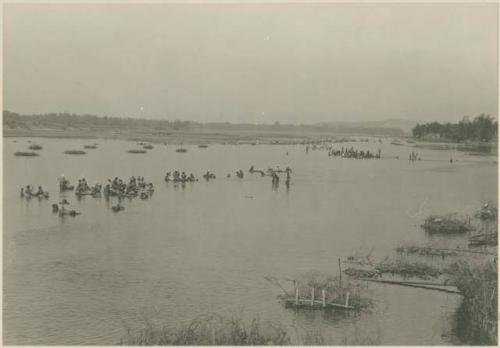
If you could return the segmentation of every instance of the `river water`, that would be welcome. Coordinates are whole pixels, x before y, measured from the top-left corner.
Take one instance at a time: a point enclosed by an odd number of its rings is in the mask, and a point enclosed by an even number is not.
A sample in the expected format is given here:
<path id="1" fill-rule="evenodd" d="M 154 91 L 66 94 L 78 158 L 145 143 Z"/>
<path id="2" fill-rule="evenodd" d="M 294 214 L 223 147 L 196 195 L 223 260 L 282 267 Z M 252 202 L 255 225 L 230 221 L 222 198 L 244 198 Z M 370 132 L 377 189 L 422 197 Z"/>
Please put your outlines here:
<path id="1" fill-rule="evenodd" d="M 383 156 L 397 156 L 401 159 L 355 160 L 328 157 L 325 151 L 308 151 L 301 145 L 212 145 L 205 149 L 187 145 L 188 153 L 177 153 L 175 145 L 157 145 L 146 154 L 130 154 L 125 151 L 138 146 L 132 142 L 98 139 L 99 147 L 82 156 L 65 155 L 64 150 L 81 148 L 91 140 L 31 139 L 44 147 L 38 158 L 14 157 L 14 151 L 27 151 L 28 138 L 4 138 L 3 244 L 3 327 L 5 344 L 109 345 L 118 343 L 128 328 L 135 330 L 143 325 L 145 318 L 159 325 L 174 326 L 209 312 L 238 314 L 246 318 L 258 316 L 261 320 L 322 330 L 331 344 L 340 344 L 353 335 L 376 336 L 379 344 L 425 345 L 450 344 L 451 316 L 461 299 L 456 295 L 388 285 L 369 285 L 375 305 L 369 314 L 326 317 L 321 311 L 299 312 L 284 308 L 275 298 L 281 291 L 263 279 L 268 275 L 284 279 L 313 271 L 337 275 L 338 259 L 374 248 L 373 256 L 380 259 L 404 243 L 425 244 L 430 238 L 418 227 L 428 215 L 455 212 L 471 213 L 485 201 L 497 201 L 497 157 L 480 157 L 449 150 L 417 149 L 423 161 L 408 163 L 408 153 L 416 149 L 383 142 L 336 144 L 338 148 L 347 145 L 376 151 L 381 147 Z M 57 179 L 62 173 L 73 183 L 84 176 L 90 184 L 105 183 L 107 178 L 142 175 L 156 186 L 151 200 L 124 200 L 124 212 L 114 213 L 108 208 L 116 201 L 87 197 L 77 200 L 72 191 L 63 195 L 81 215 L 63 219 L 51 213 L 51 204 L 61 200 Z M 264 169 L 277 166 L 293 168 L 291 184 L 287 191 L 283 179 L 277 190 L 272 190 L 270 178 L 247 173 L 251 165 Z M 218 179 L 179 186 L 164 182 L 165 172 L 177 169 L 200 176 L 208 170 L 215 173 Z M 50 200 L 20 199 L 19 189 L 28 184 L 41 185 L 51 193 Z M 447 247 L 464 245 L 465 241 L 459 238 L 436 241 Z M 239 180 L 234 174 L 237 169 L 244 169 L 245 177 Z M 449 163 L 450 155 L 459 162 Z"/>

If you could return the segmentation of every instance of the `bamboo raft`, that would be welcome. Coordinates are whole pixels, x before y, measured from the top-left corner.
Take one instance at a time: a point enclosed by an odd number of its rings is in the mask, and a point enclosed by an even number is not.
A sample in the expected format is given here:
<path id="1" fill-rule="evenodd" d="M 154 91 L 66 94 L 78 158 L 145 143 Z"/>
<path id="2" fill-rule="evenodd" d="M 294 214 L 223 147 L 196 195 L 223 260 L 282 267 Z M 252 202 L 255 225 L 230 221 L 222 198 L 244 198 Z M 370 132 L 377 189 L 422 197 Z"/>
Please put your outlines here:
<path id="1" fill-rule="evenodd" d="M 315 299 L 315 292 L 313 288 L 311 291 L 311 298 L 300 298 L 299 295 L 298 289 L 296 289 L 294 298 L 287 297 L 282 299 L 284 303 L 286 308 L 309 309 L 332 309 L 353 310 L 358 308 L 349 304 L 349 300 L 350 294 L 348 291 L 346 295 L 346 300 L 344 304 L 336 303 L 332 301 L 328 301 L 326 298 L 325 290 L 322 290 L 322 294 L 321 299 Z"/>

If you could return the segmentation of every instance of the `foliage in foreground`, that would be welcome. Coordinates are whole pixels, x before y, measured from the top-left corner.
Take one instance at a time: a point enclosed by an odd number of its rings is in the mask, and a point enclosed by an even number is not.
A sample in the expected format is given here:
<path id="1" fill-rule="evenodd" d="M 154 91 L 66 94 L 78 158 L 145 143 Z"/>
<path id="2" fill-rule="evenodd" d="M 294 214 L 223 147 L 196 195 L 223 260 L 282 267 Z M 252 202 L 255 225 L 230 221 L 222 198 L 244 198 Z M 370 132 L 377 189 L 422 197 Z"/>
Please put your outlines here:
<path id="1" fill-rule="evenodd" d="M 261 326 L 258 319 L 254 319 L 249 323 L 244 323 L 242 319 L 233 317 L 226 317 L 214 314 L 206 314 L 196 318 L 186 325 L 184 325 L 177 329 L 170 329 L 165 327 L 159 328 L 154 328 L 151 322 L 147 322 L 144 328 L 137 333 L 133 335 L 129 332 L 125 338 L 121 342 L 122 345 L 230 345 L 244 346 L 255 345 L 290 345 L 290 339 L 286 331 L 282 327 L 271 325 Z"/>
<path id="2" fill-rule="evenodd" d="M 219 345 L 228 346 L 279 345 L 277 346 L 290 345 L 317 346 L 328 345 L 334 343 L 334 337 L 327 335 L 320 329 L 307 329 L 299 325 L 293 324 L 287 332 L 282 326 L 270 325 L 261 325 L 260 321 L 254 318 L 251 322 L 246 323 L 239 318 L 233 316 L 229 317 L 213 314 L 206 314 L 198 317 L 187 324 L 176 329 L 160 328 L 155 328 L 151 322 L 147 321 L 142 329 L 133 334 L 128 330 L 127 334 L 120 343 L 121 345 L 136 346 L 163 345 L 195 345 L 204 346 Z M 362 330 L 355 325 L 354 331 L 347 334 L 334 344 L 347 345 L 381 345 L 381 337 L 379 329 L 374 332 Z"/>
<path id="3" fill-rule="evenodd" d="M 497 265 L 494 261 L 478 266 L 473 266 L 461 261 L 450 266 L 447 272 L 452 275 L 452 281 L 463 294 L 463 301 L 457 312 L 457 334 L 462 342 L 477 345 L 497 345 L 497 305 L 498 298 Z"/>

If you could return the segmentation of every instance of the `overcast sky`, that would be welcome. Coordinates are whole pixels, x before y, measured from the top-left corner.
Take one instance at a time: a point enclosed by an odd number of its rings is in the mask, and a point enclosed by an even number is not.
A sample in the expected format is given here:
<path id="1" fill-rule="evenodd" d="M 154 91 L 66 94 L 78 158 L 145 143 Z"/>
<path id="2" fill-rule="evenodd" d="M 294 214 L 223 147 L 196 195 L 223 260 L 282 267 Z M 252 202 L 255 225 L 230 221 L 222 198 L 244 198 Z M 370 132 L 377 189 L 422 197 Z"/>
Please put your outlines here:
<path id="1" fill-rule="evenodd" d="M 403 119 L 455 121 L 466 115 L 485 113 L 497 116 L 497 6 L 493 4 L 217 4 L 205 5 L 157 4 L 29 5 L 12 4 L 4 6 L 4 109 L 22 113 L 70 112 L 117 116 L 174 119 L 202 121 L 309 123 L 327 121 Z"/>

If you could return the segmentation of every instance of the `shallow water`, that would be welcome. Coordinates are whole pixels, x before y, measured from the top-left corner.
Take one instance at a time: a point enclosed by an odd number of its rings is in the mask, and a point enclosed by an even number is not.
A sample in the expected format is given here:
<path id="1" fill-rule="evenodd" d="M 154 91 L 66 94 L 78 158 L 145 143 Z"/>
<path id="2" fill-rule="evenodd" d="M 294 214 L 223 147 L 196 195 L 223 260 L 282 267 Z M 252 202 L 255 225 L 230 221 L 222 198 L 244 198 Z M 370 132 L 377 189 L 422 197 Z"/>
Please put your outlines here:
<path id="1" fill-rule="evenodd" d="M 63 150 L 83 148 L 90 140 L 35 139 L 44 148 L 36 158 L 13 157 L 13 153 L 28 148 L 27 139 L 4 139 L 4 298 L 3 327 L 5 344 L 107 345 L 117 343 L 127 330 L 140 327 L 146 318 L 157 324 L 175 325 L 207 312 L 235 313 L 307 328 L 321 328 L 332 345 L 355 335 L 376 337 L 381 344 L 425 345 L 450 343 L 450 317 L 459 302 L 457 295 L 386 285 L 369 285 L 375 304 L 372 312 L 357 316 L 341 315 L 326 316 L 321 311 L 299 312 L 283 308 L 276 298 L 281 292 L 263 278 L 268 275 L 284 278 L 314 271 L 337 275 L 337 258 L 344 258 L 356 252 L 367 253 L 373 246 L 375 258 L 380 259 L 404 243 L 434 243 L 448 247 L 465 246 L 465 238 L 429 237 L 418 226 L 428 215 L 454 212 L 471 213 L 484 202 L 497 200 L 497 166 L 491 157 L 481 158 L 454 151 L 417 149 L 424 161 L 408 163 L 408 152 L 416 149 L 384 143 L 354 143 L 349 145 L 374 151 L 381 147 L 383 156 L 397 156 L 401 159 L 353 160 L 328 157 L 325 151 L 305 151 L 304 146 L 240 145 L 212 145 L 205 149 L 187 145 L 188 153 L 175 153 L 176 146 L 157 145 L 146 154 L 130 154 L 125 151 L 138 146 L 131 142 L 98 140 L 99 147 L 82 156 L 64 155 Z M 82 176 L 90 183 L 105 183 L 107 178 L 141 175 L 156 186 L 152 200 L 124 200 L 125 211 L 114 214 L 109 207 L 116 201 L 87 197 L 77 200 L 72 191 L 63 195 L 82 215 L 63 219 L 51 213 L 51 204 L 60 200 L 57 179 L 62 173 L 74 184 Z M 277 166 L 293 168 L 290 190 L 286 189 L 283 179 L 277 191 L 271 188 L 271 178 L 247 173 L 251 165 L 264 169 Z M 208 170 L 217 174 L 217 179 L 179 186 L 163 182 L 165 172 L 178 169 L 199 177 Z M 49 200 L 24 200 L 19 197 L 19 188 L 28 184 L 41 185 L 52 193 Z M 245 171 L 244 179 L 235 178 L 237 168 Z M 450 155 L 459 162 L 449 164 Z"/>

